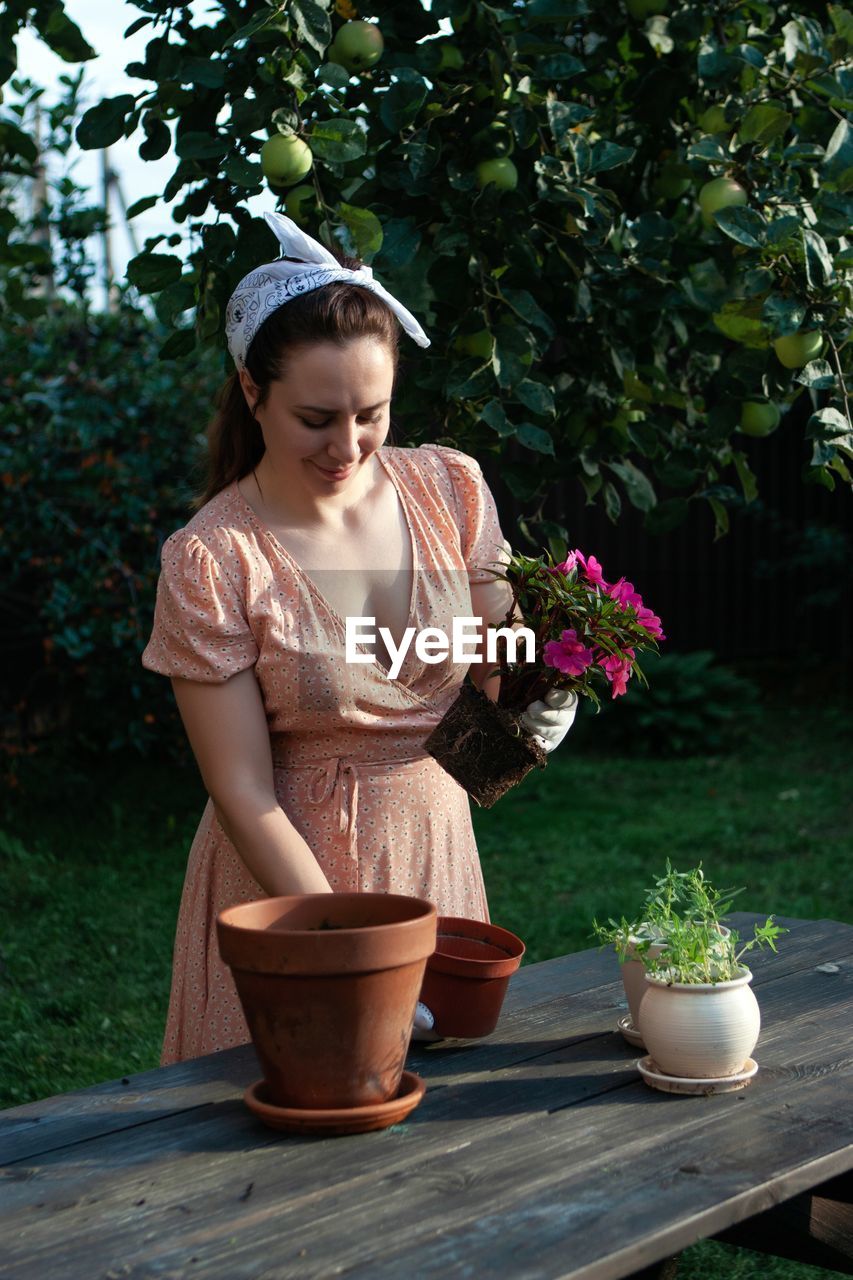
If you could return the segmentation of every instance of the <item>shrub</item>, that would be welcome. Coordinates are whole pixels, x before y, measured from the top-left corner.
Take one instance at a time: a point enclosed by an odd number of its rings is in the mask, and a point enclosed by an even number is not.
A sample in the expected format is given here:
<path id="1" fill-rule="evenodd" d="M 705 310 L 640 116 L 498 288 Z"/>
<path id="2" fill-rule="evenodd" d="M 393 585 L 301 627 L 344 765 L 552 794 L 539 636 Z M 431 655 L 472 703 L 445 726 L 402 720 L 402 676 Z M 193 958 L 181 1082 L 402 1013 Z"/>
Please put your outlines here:
<path id="1" fill-rule="evenodd" d="M 163 740 L 179 741 L 168 683 L 143 671 L 139 657 L 148 637 L 162 540 L 188 518 L 188 501 L 197 481 L 192 468 L 218 374 L 216 358 L 183 362 L 178 371 L 156 359 L 163 335 L 158 324 L 125 303 L 116 315 L 90 315 L 77 304 L 58 304 L 37 324 L 0 329 L 0 364 L 9 371 L 0 386 L 0 528 L 0 620 L 6 653 L 1 678 L 5 752 L 31 751 L 61 726 L 64 748 L 110 749 L 129 744 L 145 750 L 155 744 L 163 720 L 173 727 Z"/>
<path id="2" fill-rule="evenodd" d="M 714 655 L 707 650 L 687 654 L 647 655 L 641 665 L 649 681 L 648 689 L 633 681 L 626 697 L 617 703 L 603 702 L 600 717 L 587 713 L 582 719 L 584 742 L 591 747 L 603 746 L 634 751 L 640 749 L 664 755 L 712 753 L 732 749 L 755 724 L 759 707 L 759 694 L 755 684 L 724 667 L 714 665 Z"/>

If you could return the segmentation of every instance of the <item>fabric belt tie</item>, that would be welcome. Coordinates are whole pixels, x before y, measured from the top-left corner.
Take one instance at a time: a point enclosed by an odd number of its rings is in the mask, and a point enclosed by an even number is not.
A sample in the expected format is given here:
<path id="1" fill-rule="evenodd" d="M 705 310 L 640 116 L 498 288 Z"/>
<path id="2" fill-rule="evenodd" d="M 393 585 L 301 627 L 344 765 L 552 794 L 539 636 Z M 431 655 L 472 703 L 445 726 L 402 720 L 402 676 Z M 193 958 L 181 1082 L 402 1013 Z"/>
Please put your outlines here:
<path id="1" fill-rule="evenodd" d="M 357 857 L 355 824 L 358 804 L 358 776 L 356 767 L 353 763 L 342 758 L 333 758 L 313 769 L 306 792 L 307 799 L 313 805 L 319 806 L 324 804 L 335 794 L 335 807 L 338 812 L 338 830 L 347 836 L 348 852 L 351 857 Z"/>
<path id="2" fill-rule="evenodd" d="M 357 858 L 357 820 L 359 789 L 359 767 L 372 772 L 395 770 L 398 766 L 430 759 L 426 752 L 392 760 L 370 761 L 353 761 L 343 757 L 332 757 L 314 764 L 288 765 L 274 752 L 273 766 L 291 772 L 308 774 L 304 795 L 310 805 L 318 807 L 327 804 L 334 796 L 334 806 L 338 815 L 338 831 L 346 836 L 349 857 Z"/>

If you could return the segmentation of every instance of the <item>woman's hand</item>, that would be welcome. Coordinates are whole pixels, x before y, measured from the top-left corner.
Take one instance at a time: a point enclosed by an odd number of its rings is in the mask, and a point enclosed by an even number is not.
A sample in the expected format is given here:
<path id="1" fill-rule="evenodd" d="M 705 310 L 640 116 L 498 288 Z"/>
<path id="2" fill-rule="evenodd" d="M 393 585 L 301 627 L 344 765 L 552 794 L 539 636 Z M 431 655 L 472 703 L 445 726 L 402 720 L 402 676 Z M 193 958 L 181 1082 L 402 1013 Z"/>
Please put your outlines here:
<path id="1" fill-rule="evenodd" d="M 260 689 L 251 667 L 217 684 L 174 678 L 172 684 L 181 717 L 206 788 L 214 804 L 218 820 L 249 871 L 265 893 L 271 896 L 324 892 L 332 890 L 313 853 L 276 800 L 269 732 Z"/>
<path id="2" fill-rule="evenodd" d="M 546 753 L 555 749 L 560 743 L 573 724 L 578 706 L 577 694 L 572 691 L 554 688 L 547 693 L 544 700 L 538 700 L 528 705 L 520 718 L 522 725 L 537 738 L 540 745 Z"/>

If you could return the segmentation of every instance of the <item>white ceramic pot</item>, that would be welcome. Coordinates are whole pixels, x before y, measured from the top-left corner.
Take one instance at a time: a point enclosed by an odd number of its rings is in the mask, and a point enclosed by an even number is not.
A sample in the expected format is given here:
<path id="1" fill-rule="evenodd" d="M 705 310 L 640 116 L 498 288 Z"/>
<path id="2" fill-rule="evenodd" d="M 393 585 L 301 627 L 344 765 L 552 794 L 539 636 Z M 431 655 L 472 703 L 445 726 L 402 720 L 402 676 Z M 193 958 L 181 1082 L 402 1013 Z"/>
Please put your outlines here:
<path id="1" fill-rule="evenodd" d="M 719 1078 L 739 1073 L 757 1043 L 760 1027 L 760 1014 L 757 1001 L 750 987 L 752 973 L 742 966 L 741 976 L 733 980 L 710 984 L 667 983 L 661 976 L 645 974 L 646 990 L 641 1000 L 640 1021 L 643 1039 L 650 1055 L 661 1071 L 667 1075 L 692 1078 Z"/>
<path id="2" fill-rule="evenodd" d="M 646 971 L 641 960 L 635 957 L 635 948 L 640 941 L 645 940 L 644 935 L 630 935 L 626 961 L 621 963 L 621 973 L 632 1024 L 636 1031 L 640 1032 L 639 1014 L 641 1001 L 646 989 L 645 978 Z M 653 942 L 647 953 L 652 958 L 659 957 L 665 946 L 662 942 Z M 724 926 L 719 926 L 721 937 L 729 937 L 730 930 Z"/>
<path id="3" fill-rule="evenodd" d="M 640 1004 L 646 988 L 645 979 L 645 969 L 641 960 L 635 957 L 635 947 L 642 939 L 638 936 L 631 936 L 625 960 L 621 965 L 621 975 L 630 1013 L 631 1022 L 635 1030 L 639 1031 L 639 1014 Z M 652 943 L 648 953 L 652 957 L 659 956 L 663 948 L 663 943 Z"/>

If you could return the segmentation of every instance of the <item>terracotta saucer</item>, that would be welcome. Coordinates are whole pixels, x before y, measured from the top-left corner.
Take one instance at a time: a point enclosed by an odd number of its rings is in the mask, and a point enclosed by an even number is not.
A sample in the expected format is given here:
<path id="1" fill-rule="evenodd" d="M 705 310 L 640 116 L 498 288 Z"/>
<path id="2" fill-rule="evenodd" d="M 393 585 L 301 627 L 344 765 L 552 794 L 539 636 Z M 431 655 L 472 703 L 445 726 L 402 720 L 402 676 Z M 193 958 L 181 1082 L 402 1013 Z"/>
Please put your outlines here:
<path id="1" fill-rule="evenodd" d="M 244 1094 L 244 1102 L 261 1121 L 272 1128 L 296 1133 L 334 1135 L 359 1133 L 386 1128 L 404 1119 L 421 1101 L 426 1087 L 422 1077 L 404 1070 L 397 1095 L 386 1102 L 351 1108 L 329 1109 L 306 1109 L 277 1106 L 267 1100 L 266 1082 L 260 1079 L 248 1087 Z"/>
<path id="2" fill-rule="evenodd" d="M 645 1048 L 645 1044 L 639 1031 L 634 1025 L 629 1014 L 619 1018 L 617 1024 L 617 1028 L 627 1042 L 633 1046 L 641 1048 Z"/>
<path id="3" fill-rule="evenodd" d="M 741 1072 L 726 1077 L 710 1078 L 691 1078 L 670 1076 L 662 1072 L 649 1055 L 637 1061 L 637 1067 L 646 1084 L 659 1090 L 672 1093 L 708 1096 L 719 1093 L 735 1091 L 746 1087 L 758 1070 L 758 1063 L 752 1058 L 747 1059 Z"/>

